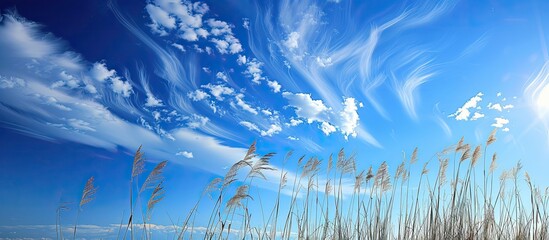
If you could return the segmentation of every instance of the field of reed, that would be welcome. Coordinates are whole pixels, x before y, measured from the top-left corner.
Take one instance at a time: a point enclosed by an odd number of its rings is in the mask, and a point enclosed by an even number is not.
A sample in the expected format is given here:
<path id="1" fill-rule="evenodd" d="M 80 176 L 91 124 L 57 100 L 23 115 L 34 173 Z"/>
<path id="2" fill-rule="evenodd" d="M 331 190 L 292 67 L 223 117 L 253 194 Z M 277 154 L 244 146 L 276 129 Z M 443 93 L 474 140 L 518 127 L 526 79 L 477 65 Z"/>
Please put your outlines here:
<path id="1" fill-rule="evenodd" d="M 284 167 L 276 168 L 269 163 L 275 153 L 257 155 L 255 142 L 250 146 L 245 156 L 233 165 L 223 177 L 213 179 L 181 222 L 173 224 L 173 233 L 169 238 L 180 239 L 411 239 L 549 239 L 549 189 L 535 185 L 519 161 L 513 168 L 506 170 L 497 169 L 498 155 L 489 148 L 496 140 L 495 129 L 482 145 L 474 146 L 466 143 L 462 137 L 457 144 L 444 149 L 425 161 L 418 161 L 418 147 L 408 156 L 404 156 L 396 168 L 390 170 L 387 162 L 363 170 L 357 169 L 356 156 L 346 154 L 344 148 L 322 161 L 319 157 L 295 156 L 290 151 L 283 156 Z M 121 222 L 116 239 L 151 239 L 151 217 L 155 205 L 160 204 L 165 193 L 162 174 L 167 162 L 161 162 L 145 176 L 143 153 L 141 147 L 135 152 L 130 180 L 129 199 L 130 216 Z M 267 179 L 266 172 L 274 172 L 278 177 L 275 205 L 266 206 L 262 202 L 260 192 L 251 194 L 255 179 Z M 95 191 L 94 179 L 90 178 L 84 188 L 79 206 L 81 208 L 93 199 Z M 194 222 L 198 213 L 209 214 L 208 223 L 198 225 Z M 72 238 L 77 238 L 78 222 L 77 218 Z M 290 172 L 289 164 L 297 164 L 298 170 Z M 412 172 L 413 165 L 419 165 L 421 170 Z M 140 219 L 135 219 L 136 211 L 142 211 Z M 69 239 L 58 230 L 58 238 Z M 260 213 L 250 213 L 252 209 L 261 209 Z M 349 179 L 353 179 L 355 184 L 347 184 Z M 207 211 L 199 211 L 207 205 Z"/>

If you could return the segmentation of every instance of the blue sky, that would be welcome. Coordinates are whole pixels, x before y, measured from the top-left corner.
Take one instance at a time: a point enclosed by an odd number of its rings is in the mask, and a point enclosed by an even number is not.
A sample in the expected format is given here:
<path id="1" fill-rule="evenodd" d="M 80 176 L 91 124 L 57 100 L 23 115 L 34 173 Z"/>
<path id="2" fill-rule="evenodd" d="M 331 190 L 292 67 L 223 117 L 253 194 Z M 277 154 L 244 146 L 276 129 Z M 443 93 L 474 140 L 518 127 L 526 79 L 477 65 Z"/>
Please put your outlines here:
<path id="1" fill-rule="evenodd" d="M 118 223 L 128 212 L 128 187 L 133 153 L 142 144 L 149 169 L 162 160 L 168 160 L 166 171 L 166 198 L 158 205 L 154 219 L 158 225 L 170 225 L 170 218 L 183 218 L 199 197 L 203 187 L 214 177 L 222 176 L 230 165 L 242 158 L 251 142 L 257 141 L 258 153 L 277 152 L 272 165 L 281 169 L 283 155 L 289 150 L 325 159 L 343 147 L 357 155 L 359 168 L 376 167 L 385 160 L 393 171 L 404 153 L 410 154 L 417 145 L 420 158 L 426 160 L 445 147 L 455 143 L 463 136 L 473 144 L 481 144 L 494 128 L 498 129 L 498 140 L 493 149 L 502 157 L 499 166 L 504 169 L 521 160 L 526 171 L 540 184 L 549 182 L 544 170 L 549 167 L 549 66 L 546 33 L 549 29 L 549 18 L 543 14 L 549 7 L 545 1 L 433 1 L 421 3 L 394 1 L 193 1 L 155 0 L 151 1 L 76 2 L 72 1 L 2 1 L 0 25 L 0 139 L 3 152 L 1 157 L 0 234 L 10 237 L 30 237 L 49 236 L 48 228 L 55 224 L 55 211 L 61 202 L 77 202 L 87 178 L 94 175 L 99 189 L 95 200 L 83 209 L 81 224 L 104 226 Z M 254 193 L 273 194 L 279 174 L 270 172 L 266 181 L 258 181 Z M 72 206 L 63 221 L 70 226 L 77 206 Z"/>

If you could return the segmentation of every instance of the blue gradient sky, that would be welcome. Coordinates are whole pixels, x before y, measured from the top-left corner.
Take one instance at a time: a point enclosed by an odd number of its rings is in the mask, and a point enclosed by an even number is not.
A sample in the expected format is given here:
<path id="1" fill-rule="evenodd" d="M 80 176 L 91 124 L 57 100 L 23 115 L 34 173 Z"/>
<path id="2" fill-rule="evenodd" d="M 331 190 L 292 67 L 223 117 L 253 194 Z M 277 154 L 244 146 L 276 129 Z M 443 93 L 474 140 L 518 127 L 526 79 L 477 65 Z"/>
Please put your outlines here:
<path id="1" fill-rule="evenodd" d="M 258 153 L 277 152 L 272 164 L 280 169 L 284 153 L 289 150 L 325 159 L 342 147 L 357 155 L 359 168 L 375 167 L 387 160 L 392 172 L 404 153 L 410 154 L 417 145 L 420 159 L 429 160 L 435 153 L 465 137 L 471 144 L 482 144 L 493 128 L 498 128 L 498 141 L 491 149 L 498 152 L 500 169 L 508 168 L 520 160 L 535 181 L 542 185 L 548 182 L 549 152 L 549 62 L 546 33 L 549 29 L 549 3 L 545 1 L 435 1 L 421 3 L 394 1 L 169 1 L 29 1 L 0 1 L 0 147 L 0 231 L 1 237 L 52 237 L 56 209 L 62 202 L 73 202 L 70 210 L 64 213 L 62 222 L 69 226 L 73 221 L 82 188 L 90 176 L 94 176 L 99 189 L 94 201 L 85 206 L 79 223 L 99 226 L 106 229 L 128 215 L 128 187 L 133 153 L 142 144 L 149 170 L 162 160 L 168 160 L 165 176 L 166 198 L 156 207 L 153 223 L 170 226 L 170 219 L 184 218 L 210 180 L 223 175 L 231 164 L 242 158 L 251 142 L 257 141 Z M 272 172 L 252 190 L 252 194 L 273 195 L 278 173 Z M 203 214 L 197 218 L 198 226 L 208 219 Z M 288 167 L 295 172 L 295 160 Z"/>

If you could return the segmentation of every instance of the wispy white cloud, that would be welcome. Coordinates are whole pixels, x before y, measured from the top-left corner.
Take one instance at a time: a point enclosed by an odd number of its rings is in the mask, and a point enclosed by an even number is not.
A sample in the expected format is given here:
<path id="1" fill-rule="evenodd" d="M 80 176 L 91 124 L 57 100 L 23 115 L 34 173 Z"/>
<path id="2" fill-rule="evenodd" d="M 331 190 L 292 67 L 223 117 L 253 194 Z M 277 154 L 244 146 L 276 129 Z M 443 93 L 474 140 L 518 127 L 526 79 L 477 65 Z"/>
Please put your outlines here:
<path id="1" fill-rule="evenodd" d="M 483 94 L 484 93 L 480 92 L 466 102 L 462 107 L 458 108 L 456 112 L 447 116 L 454 118 L 459 121 L 461 120 L 465 120 L 465 121 L 469 120 L 469 118 L 471 114 L 471 109 L 476 109 L 478 104 L 482 99 Z"/>
<path id="2" fill-rule="evenodd" d="M 269 87 L 271 88 L 274 93 L 277 93 L 281 91 L 281 86 L 278 82 L 273 80 L 273 81 L 268 80 L 270 81 L 267 82 Z"/>
<path id="3" fill-rule="evenodd" d="M 318 126 L 325 135 L 329 135 L 334 132 L 336 131 L 336 127 L 327 122 L 323 122 Z"/>
<path id="4" fill-rule="evenodd" d="M 218 101 L 223 101 L 225 95 L 231 95 L 234 93 L 234 89 L 227 87 L 223 85 L 218 85 L 209 83 L 205 85 L 202 85 L 202 87 L 210 90 L 210 94 L 215 97 Z"/>
<path id="5" fill-rule="evenodd" d="M 187 96 L 194 101 L 200 101 L 209 98 L 210 96 L 209 94 L 199 89 L 196 90 L 188 93 Z M 222 97 L 220 96 L 219 96 L 215 98 Z"/>
<path id="6" fill-rule="evenodd" d="M 477 120 L 481 118 L 485 117 L 485 115 L 478 112 L 474 112 L 473 116 L 469 119 L 472 121 Z"/>
<path id="7" fill-rule="evenodd" d="M 494 118 L 495 122 L 491 126 L 498 128 L 502 128 L 507 124 L 509 123 L 509 120 L 504 118 L 498 117 Z"/>
<path id="8" fill-rule="evenodd" d="M 236 104 L 238 106 L 242 109 L 246 111 L 255 115 L 259 114 L 258 113 L 258 112 L 255 108 L 251 107 L 248 103 L 243 100 L 244 96 L 244 94 L 240 93 L 235 96 Z"/>
<path id="9" fill-rule="evenodd" d="M 325 106 L 322 100 L 313 100 L 310 94 L 303 93 L 299 93 L 283 92 L 282 96 L 288 100 L 290 106 L 295 108 L 295 112 L 297 116 L 304 119 L 309 123 L 316 121 L 323 122 L 328 120 L 328 114 L 329 108 Z"/>
<path id="10" fill-rule="evenodd" d="M 346 98 L 344 101 L 344 108 L 342 112 L 340 114 L 341 118 L 341 122 L 340 127 L 342 133 L 345 137 L 346 138 L 350 135 L 354 137 L 358 136 L 357 135 L 356 128 L 358 126 L 359 120 L 359 116 L 357 112 L 358 109 L 357 106 L 356 100 L 353 98 Z"/>
<path id="11" fill-rule="evenodd" d="M 178 152 L 174 155 L 180 156 L 184 156 L 182 157 L 188 158 L 190 159 L 194 157 L 192 152 L 184 151 L 179 151 L 181 152 Z"/>

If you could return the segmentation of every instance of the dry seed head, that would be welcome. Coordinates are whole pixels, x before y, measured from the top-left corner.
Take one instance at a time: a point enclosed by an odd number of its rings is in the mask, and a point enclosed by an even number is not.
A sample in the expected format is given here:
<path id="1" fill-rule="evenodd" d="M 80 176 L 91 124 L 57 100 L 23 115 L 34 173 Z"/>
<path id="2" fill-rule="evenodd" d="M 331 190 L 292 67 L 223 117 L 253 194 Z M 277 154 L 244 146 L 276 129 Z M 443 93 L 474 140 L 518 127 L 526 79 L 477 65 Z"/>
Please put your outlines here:
<path id="1" fill-rule="evenodd" d="M 301 166 L 302 164 L 303 158 L 304 160 L 305 155 L 302 155 L 298 160 L 298 166 Z"/>
<path id="2" fill-rule="evenodd" d="M 463 150 L 463 149 L 465 145 L 463 144 L 464 142 L 464 137 L 461 137 L 461 138 L 456 147 L 455 152 L 457 152 Z"/>
<path id="3" fill-rule="evenodd" d="M 496 128 L 493 130 L 492 131 L 487 140 L 486 145 L 487 146 L 488 146 L 496 141 L 496 137 L 495 137 L 497 130 L 497 128 Z"/>
<path id="4" fill-rule="evenodd" d="M 216 191 L 220 189 L 219 185 L 222 181 L 222 179 L 218 177 L 219 178 L 214 178 L 207 186 L 204 191 L 204 193 L 210 193 L 214 191 Z M 209 194 L 210 198 L 212 197 Z"/>
<path id="5" fill-rule="evenodd" d="M 223 180 L 222 189 L 223 189 L 228 186 L 235 181 L 236 181 L 236 176 L 239 170 L 245 166 L 250 166 L 250 163 L 246 161 L 242 160 L 239 161 L 232 165 L 228 172 L 226 174 Z"/>
<path id="6" fill-rule="evenodd" d="M 402 175 L 402 182 L 405 182 L 409 179 L 410 175 L 410 171 L 404 171 L 404 173 Z"/>
<path id="7" fill-rule="evenodd" d="M 355 183 L 354 188 L 355 190 L 359 190 L 361 187 L 361 185 L 364 179 L 364 170 L 362 171 L 356 176 L 355 177 Z"/>
<path id="8" fill-rule="evenodd" d="M 136 177 L 144 171 L 144 163 L 143 154 L 141 151 L 142 146 L 139 146 L 139 147 L 135 154 L 134 153 L 134 158 L 132 168 L 132 178 Z"/>
<path id="9" fill-rule="evenodd" d="M 162 174 L 163 170 L 165 167 L 167 163 L 167 161 L 163 161 L 159 163 L 158 163 L 148 176 L 144 183 L 143 184 L 139 192 L 140 193 L 147 189 L 153 188 L 157 183 L 163 179 Z"/>
<path id="10" fill-rule="evenodd" d="M 427 174 L 428 174 L 429 170 L 427 168 L 429 162 L 425 162 L 423 167 L 422 174 L 422 175 Z"/>
<path id="11" fill-rule="evenodd" d="M 416 162 L 417 162 L 417 156 L 418 148 L 416 147 L 413 152 L 410 160 L 410 163 L 413 164 Z"/>
<path id="12" fill-rule="evenodd" d="M 513 178 L 515 178 L 516 180 L 518 173 L 522 169 L 522 165 L 520 161 L 518 161 L 516 166 L 512 169 L 512 174 Z"/>
<path id="13" fill-rule="evenodd" d="M 333 167 L 333 154 L 330 154 L 328 162 L 328 170 L 326 171 L 330 172 L 330 171 Z"/>
<path id="14" fill-rule="evenodd" d="M 365 177 L 365 180 L 366 184 L 374 177 L 372 169 L 372 166 L 370 166 Z"/>
<path id="15" fill-rule="evenodd" d="M 249 186 L 247 185 L 243 185 L 239 187 L 238 188 L 235 194 L 227 203 L 227 207 L 235 207 L 240 206 L 241 208 L 242 204 L 241 201 L 246 198 L 249 198 L 253 200 L 253 199 L 248 193 Z"/>
<path id="16" fill-rule="evenodd" d="M 524 173 L 525 177 L 525 181 L 526 180 L 528 184 L 531 184 L 531 179 L 528 173 L 528 172 L 525 171 L 525 175 Z"/>
<path id="17" fill-rule="evenodd" d="M 332 190 L 332 186 L 330 181 L 332 180 L 328 180 L 326 183 L 325 192 L 326 194 L 330 194 L 331 190 Z"/>
<path id="18" fill-rule="evenodd" d="M 479 144 L 474 150 L 471 161 L 471 166 L 474 166 L 479 158 L 480 158 L 481 152 L 481 148 Z"/>
<path id="19" fill-rule="evenodd" d="M 463 161 L 469 158 L 470 156 L 470 146 L 469 144 L 465 144 L 462 149 L 463 149 L 463 153 L 460 159 L 460 161 Z"/>
<path id="20" fill-rule="evenodd" d="M 284 159 L 284 163 L 286 163 L 289 158 L 293 155 L 293 150 L 291 150 L 287 152 Z"/>
<path id="21" fill-rule="evenodd" d="M 252 177 L 259 176 L 266 180 L 266 178 L 263 172 L 264 171 L 271 171 L 276 170 L 275 168 L 271 167 L 269 162 L 271 157 L 275 155 L 275 153 L 268 153 L 262 157 L 258 160 L 254 162 L 248 176 Z"/>
<path id="22" fill-rule="evenodd" d="M 400 178 L 404 178 L 404 175 L 406 171 L 405 168 L 405 162 L 403 161 L 397 168 L 396 174 L 395 175 L 395 179 L 398 179 L 400 176 Z"/>
<path id="23" fill-rule="evenodd" d="M 439 185 L 442 186 L 446 181 L 446 172 L 448 165 L 448 161 L 449 161 L 446 157 L 446 159 L 440 161 L 439 176 Z"/>
<path id="24" fill-rule="evenodd" d="M 493 171 L 497 168 L 497 162 L 496 164 L 497 157 L 497 153 L 494 153 L 492 157 L 492 160 L 490 166 L 489 171 L 492 175 Z"/>
<path id="25" fill-rule="evenodd" d="M 90 177 L 87 181 L 87 182 L 83 190 L 82 196 L 80 202 L 79 207 L 81 207 L 90 202 L 94 199 L 97 189 L 94 185 L 94 177 Z"/>
<path id="26" fill-rule="evenodd" d="M 287 183 L 287 172 L 284 172 L 282 177 L 280 185 L 281 185 L 280 187 L 281 189 L 285 187 Z"/>
<path id="27" fill-rule="evenodd" d="M 381 192 L 385 192 L 391 188 L 390 177 L 389 175 L 387 163 L 384 161 L 379 168 L 376 174 L 374 182 L 374 187 L 379 187 L 381 191 Z"/>
<path id="28" fill-rule="evenodd" d="M 509 171 L 503 171 L 500 176 L 500 181 L 503 185 L 503 182 L 511 177 L 512 173 L 512 169 Z"/>
<path id="29" fill-rule="evenodd" d="M 154 189 L 152 194 L 148 201 L 147 206 L 147 218 L 150 220 L 154 206 L 164 198 L 165 191 L 164 190 L 162 186 L 162 182 L 160 182 Z"/>

